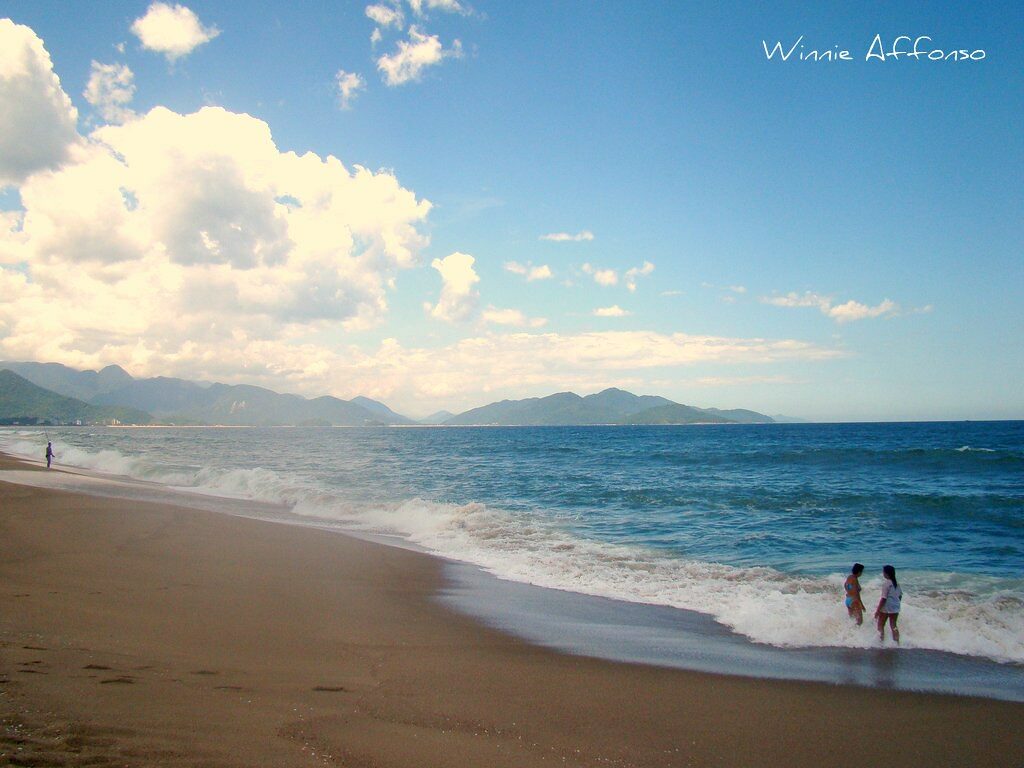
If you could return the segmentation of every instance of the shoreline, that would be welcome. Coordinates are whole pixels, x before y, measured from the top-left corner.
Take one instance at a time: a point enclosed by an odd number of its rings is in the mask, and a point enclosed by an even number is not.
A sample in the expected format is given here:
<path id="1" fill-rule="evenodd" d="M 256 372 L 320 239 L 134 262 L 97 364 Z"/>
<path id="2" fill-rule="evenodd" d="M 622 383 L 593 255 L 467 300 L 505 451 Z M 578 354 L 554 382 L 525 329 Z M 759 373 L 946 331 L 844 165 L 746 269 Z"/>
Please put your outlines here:
<path id="1" fill-rule="evenodd" d="M 1024 737 L 1017 728 L 1024 705 L 984 699 L 717 675 L 572 656 L 517 640 L 447 608 L 434 597 L 446 584 L 441 560 L 427 555 L 319 531 L 150 502 L 97 497 L 6 483 L 0 470 L 0 602 L 0 703 L 4 725 L 0 754 L 35 754 L 38 764 L 58 764 L 57 756 L 161 765 L 548 765 L 555 762 L 571 765 L 860 765 L 866 740 L 884 739 L 889 759 L 908 765 L 1009 765 L 1024 750 Z M 31 467 L 0 457 L 0 469 Z"/>
<path id="2" fill-rule="evenodd" d="M 329 521 L 295 514 L 287 505 L 237 496 L 201 493 L 152 481 L 64 465 L 51 473 L 24 473 L 11 468 L 2 475 L 7 481 L 107 498 L 152 502 L 316 530 L 415 552 L 439 561 L 445 586 L 432 598 L 450 609 L 522 641 L 572 655 L 672 669 L 760 679 L 813 682 L 972 697 L 1024 703 L 1024 664 L 925 648 L 867 645 L 780 645 L 754 641 L 718 622 L 713 616 L 690 609 L 632 601 L 502 578 L 473 563 L 447 557 L 393 535 L 360 532 Z M 19 455 L 7 457 L 41 468 L 43 462 Z"/>

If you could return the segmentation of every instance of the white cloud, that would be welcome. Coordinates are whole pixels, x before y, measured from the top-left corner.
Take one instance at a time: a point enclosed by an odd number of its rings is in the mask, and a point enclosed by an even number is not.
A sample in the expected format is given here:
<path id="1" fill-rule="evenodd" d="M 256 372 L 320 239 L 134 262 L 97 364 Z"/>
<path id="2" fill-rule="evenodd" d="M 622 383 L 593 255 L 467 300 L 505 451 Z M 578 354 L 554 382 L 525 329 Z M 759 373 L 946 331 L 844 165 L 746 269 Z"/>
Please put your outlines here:
<path id="1" fill-rule="evenodd" d="M 504 263 L 504 269 L 512 273 L 524 276 L 528 282 L 539 280 L 549 279 L 553 277 L 553 273 L 548 265 L 533 266 L 532 263 L 523 264 L 513 261 Z"/>
<path id="2" fill-rule="evenodd" d="M 654 264 L 648 261 L 644 261 L 643 266 L 631 268 L 625 272 L 625 280 L 627 288 L 631 292 L 635 292 L 637 285 L 637 279 L 641 277 L 645 277 L 653 273 L 655 268 Z"/>
<path id="3" fill-rule="evenodd" d="M 839 304 L 833 304 L 832 298 L 811 292 L 806 292 L 802 294 L 792 292 L 783 296 L 762 297 L 762 301 L 771 305 L 790 308 L 799 308 L 810 307 L 817 308 L 823 314 L 835 320 L 839 323 L 845 323 L 863 319 L 896 315 L 900 310 L 899 305 L 887 298 L 874 307 L 852 300 Z"/>
<path id="4" fill-rule="evenodd" d="M 527 275 L 527 280 L 531 281 L 549 279 L 553 277 L 552 271 L 548 265 L 542 265 L 535 267 L 531 267 L 529 272 Z"/>
<path id="5" fill-rule="evenodd" d="M 397 49 L 393 54 L 381 56 L 377 61 L 377 65 L 382 74 L 387 85 L 394 86 L 420 80 L 425 69 L 439 64 L 447 58 L 458 58 L 462 57 L 461 42 L 456 39 L 450 49 L 444 49 L 437 35 L 427 35 L 414 26 L 409 29 L 409 40 L 399 41 Z"/>
<path id="6" fill-rule="evenodd" d="M 59 170 L 31 175 L 18 189 L 23 208 L 0 223 L 0 295 L 0 359 L 39 359 L 90 367 L 116 362 L 145 371 L 231 377 L 247 370 L 281 376 L 297 360 L 287 351 L 305 336 L 373 325 L 386 313 L 388 288 L 397 271 L 410 268 L 428 239 L 417 230 L 431 208 L 388 173 L 346 168 L 338 158 L 278 151 L 267 124 L 250 116 L 210 107 L 186 116 L 160 107 L 123 125 L 105 125 L 74 147 Z M 332 356 L 326 349 L 306 347 L 313 367 Z"/>
<path id="7" fill-rule="evenodd" d="M 404 15 L 399 7 L 382 4 L 374 4 L 366 7 L 365 12 L 366 16 L 376 23 L 380 27 L 386 28 L 393 27 L 400 29 L 403 25 L 404 21 Z"/>
<path id="8" fill-rule="evenodd" d="M 428 304 L 426 308 L 433 317 L 449 322 L 455 322 L 469 319 L 477 309 L 479 294 L 475 286 L 480 280 L 474 269 L 475 259 L 471 255 L 459 252 L 455 252 L 442 259 L 434 259 L 431 265 L 442 277 L 442 289 L 438 303 L 432 306 Z"/>
<path id="9" fill-rule="evenodd" d="M 352 73 L 339 69 L 335 76 L 338 87 L 339 97 L 339 104 L 342 109 L 349 109 L 352 101 L 360 90 L 364 90 L 366 86 L 364 79 L 358 73 Z"/>
<path id="10" fill-rule="evenodd" d="M 593 311 L 593 315 L 597 317 L 615 318 L 628 316 L 633 313 L 623 309 L 617 305 L 613 305 L 611 306 L 602 308 L 598 308 Z"/>
<path id="11" fill-rule="evenodd" d="M 732 285 L 728 286 L 728 290 L 738 294 L 745 294 L 747 290 L 745 286 L 739 285 Z"/>
<path id="12" fill-rule="evenodd" d="M 417 16 L 422 16 L 426 14 L 424 9 L 435 10 L 439 10 L 447 12 L 464 13 L 466 12 L 463 6 L 456 0 L 408 0 L 410 7 Z"/>
<path id="13" fill-rule="evenodd" d="M 811 292 L 806 292 L 802 295 L 795 292 L 792 292 L 784 296 L 763 297 L 762 301 L 775 306 L 792 308 L 807 307 L 816 307 L 826 314 L 831 304 L 831 300 L 827 297 L 822 296 Z"/>
<path id="14" fill-rule="evenodd" d="M 885 299 L 879 304 L 873 307 L 851 300 L 839 305 L 831 306 L 826 313 L 838 322 L 842 323 L 893 314 L 898 311 L 898 306 L 889 299 Z"/>
<path id="15" fill-rule="evenodd" d="M 482 318 L 484 322 L 498 325 L 505 325 L 519 327 L 523 327 L 540 328 L 547 324 L 547 318 L 529 318 L 522 311 L 515 309 L 502 309 L 491 306 L 484 310 L 482 314 Z"/>
<path id="16" fill-rule="evenodd" d="M 173 61 L 192 52 L 195 48 L 208 42 L 221 34 L 217 28 L 204 26 L 192 10 L 180 4 L 171 5 L 163 2 L 154 2 L 149 7 L 145 15 L 135 20 L 130 29 L 139 39 L 143 48 L 164 54 L 168 60 Z"/>
<path id="17" fill-rule="evenodd" d="M 588 263 L 584 263 L 581 268 L 584 273 L 592 276 L 595 282 L 603 286 L 608 287 L 616 285 L 619 279 L 618 274 L 614 269 L 600 269 Z"/>
<path id="18" fill-rule="evenodd" d="M 83 95 L 107 123 L 122 123 L 134 117 L 135 113 L 127 105 L 131 102 L 135 92 L 134 75 L 128 66 L 121 64 L 103 64 L 92 60 L 89 80 Z"/>
<path id="19" fill-rule="evenodd" d="M 572 234 L 564 232 L 551 233 L 540 236 L 539 240 L 544 240 L 556 242 L 580 242 L 593 241 L 595 238 L 592 232 L 588 230 L 584 230 L 576 234 Z"/>
<path id="20" fill-rule="evenodd" d="M 29 27 L 15 24 L 8 19 L 0 19 L 0 187 L 21 182 L 37 171 L 56 168 L 67 158 L 71 148 L 79 142 L 76 126 L 77 111 L 63 90 L 43 42 Z"/>

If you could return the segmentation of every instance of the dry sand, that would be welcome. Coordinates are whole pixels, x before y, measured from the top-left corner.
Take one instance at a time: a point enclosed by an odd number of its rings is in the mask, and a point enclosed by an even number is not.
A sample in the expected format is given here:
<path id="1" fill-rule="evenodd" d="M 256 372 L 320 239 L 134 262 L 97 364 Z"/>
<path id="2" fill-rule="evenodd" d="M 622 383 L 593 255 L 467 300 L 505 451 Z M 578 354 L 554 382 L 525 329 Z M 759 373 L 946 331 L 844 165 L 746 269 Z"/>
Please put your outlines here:
<path id="1" fill-rule="evenodd" d="M 0 457 L 0 765 L 79 766 L 553 766 L 1024 766 L 1024 705 L 986 700 L 702 674 L 574 657 L 530 646 L 452 613 L 431 599 L 443 579 L 439 562 L 427 556 L 308 529 L 148 503 L 105 499 L 3 483 L 3 468 L 14 464 Z"/>

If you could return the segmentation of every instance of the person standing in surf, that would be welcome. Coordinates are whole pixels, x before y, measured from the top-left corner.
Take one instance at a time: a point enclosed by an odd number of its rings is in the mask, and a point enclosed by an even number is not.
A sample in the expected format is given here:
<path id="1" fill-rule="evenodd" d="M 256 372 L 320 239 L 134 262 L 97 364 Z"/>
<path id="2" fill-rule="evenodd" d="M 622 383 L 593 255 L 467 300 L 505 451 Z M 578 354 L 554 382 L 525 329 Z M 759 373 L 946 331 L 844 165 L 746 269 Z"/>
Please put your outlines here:
<path id="1" fill-rule="evenodd" d="M 893 640 L 899 645 L 900 635 L 897 625 L 898 617 L 901 607 L 902 591 L 898 584 L 895 568 L 891 565 L 884 565 L 883 570 L 884 580 L 880 600 L 875 613 L 880 640 L 884 643 L 885 633 L 885 625 L 888 620 Z"/>
<path id="2" fill-rule="evenodd" d="M 855 620 L 857 626 L 861 626 L 863 622 L 863 616 L 866 609 L 862 601 L 859 577 L 864 572 L 864 565 L 860 563 L 854 563 L 852 567 L 850 575 L 846 578 L 844 585 L 845 595 L 845 604 L 848 610 L 849 616 Z"/>
<path id="3" fill-rule="evenodd" d="M 52 447 L 52 442 L 48 441 L 45 453 L 47 468 L 51 468 L 51 462 L 54 457 L 54 453 Z"/>

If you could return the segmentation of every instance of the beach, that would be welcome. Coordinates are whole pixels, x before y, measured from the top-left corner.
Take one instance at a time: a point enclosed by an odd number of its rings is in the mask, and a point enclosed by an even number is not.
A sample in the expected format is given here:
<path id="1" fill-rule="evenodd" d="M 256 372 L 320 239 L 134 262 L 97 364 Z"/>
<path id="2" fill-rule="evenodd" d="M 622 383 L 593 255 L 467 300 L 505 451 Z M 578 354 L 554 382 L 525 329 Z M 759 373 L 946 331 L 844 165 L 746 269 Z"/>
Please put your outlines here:
<path id="1" fill-rule="evenodd" d="M 4 482 L 4 470 L 31 466 L 6 458 L 0 464 L 0 765 L 377 766 L 775 766 L 855 766 L 876 759 L 905 766 L 1020 765 L 1022 704 L 985 699 L 707 674 L 598 660 L 547 650 L 499 633 L 447 608 L 435 599 L 444 579 L 441 560 L 422 554 L 323 531 L 156 503 L 98 497 Z"/>

